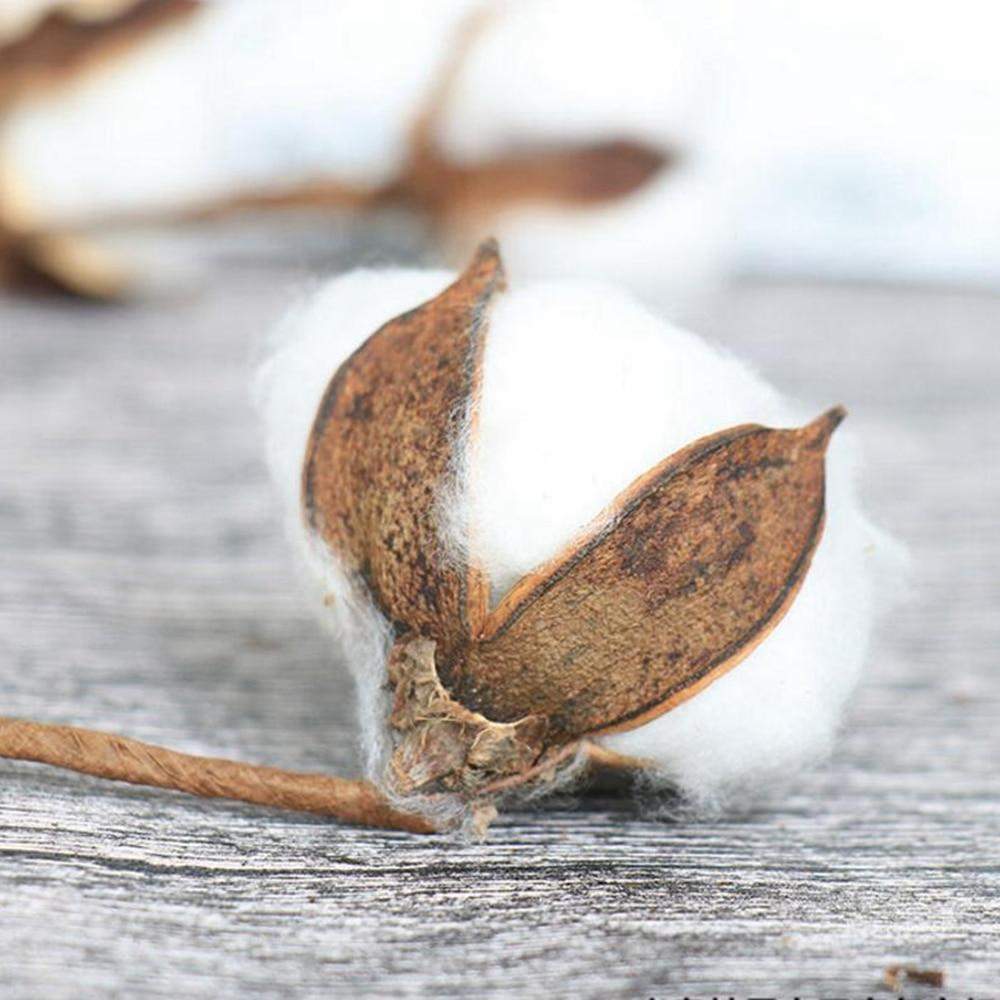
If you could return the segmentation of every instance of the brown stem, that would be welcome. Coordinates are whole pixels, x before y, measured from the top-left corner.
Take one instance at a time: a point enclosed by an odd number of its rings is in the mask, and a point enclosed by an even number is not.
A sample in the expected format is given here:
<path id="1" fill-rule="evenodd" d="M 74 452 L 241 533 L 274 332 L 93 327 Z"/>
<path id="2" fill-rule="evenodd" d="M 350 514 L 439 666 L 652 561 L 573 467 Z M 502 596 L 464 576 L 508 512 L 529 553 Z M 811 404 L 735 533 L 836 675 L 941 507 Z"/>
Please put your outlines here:
<path id="1" fill-rule="evenodd" d="M 175 790 L 201 796 L 232 799 L 276 808 L 317 813 L 360 825 L 420 833 L 434 832 L 434 827 L 422 817 L 395 810 L 373 784 L 367 781 L 296 772 L 216 758 L 191 755 L 112 734 L 79 728 L 0 717 L 0 757 L 39 762 L 111 780 Z"/>

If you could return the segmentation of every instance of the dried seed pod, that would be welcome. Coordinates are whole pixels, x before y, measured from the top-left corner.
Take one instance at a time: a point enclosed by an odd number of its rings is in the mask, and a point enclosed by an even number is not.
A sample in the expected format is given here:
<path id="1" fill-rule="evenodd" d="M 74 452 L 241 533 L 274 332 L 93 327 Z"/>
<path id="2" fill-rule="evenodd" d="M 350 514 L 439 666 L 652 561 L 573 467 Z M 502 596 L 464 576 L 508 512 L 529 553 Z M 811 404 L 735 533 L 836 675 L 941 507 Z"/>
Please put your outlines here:
<path id="1" fill-rule="evenodd" d="M 370 603 L 388 626 L 392 649 L 379 674 L 389 686 L 388 751 L 376 765 L 375 779 L 412 809 L 458 799 L 476 811 L 493 792 L 552 780 L 554 769 L 588 753 L 595 739 L 642 726 L 687 700 L 742 661 L 774 629 L 801 587 L 824 526 L 825 449 L 844 412 L 838 407 L 796 430 L 773 430 L 752 423 L 721 429 L 689 444 L 636 478 L 568 546 L 516 582 L 492 609 L 490 569 L 477 550 L 475 524 L 442 508 L 469 503 L 469 482 L 477 477 L 478 435 L 493 313 L 506 288 L 497 246 L 488 241 L 459 279 L 428 301 L 385 323 L 341 364 L 322 398 L 307 447 L 301 485 L 305 521 L 328 551 L 354 606 Z M 455 541 L 456 523 L 470 536 Z"/>

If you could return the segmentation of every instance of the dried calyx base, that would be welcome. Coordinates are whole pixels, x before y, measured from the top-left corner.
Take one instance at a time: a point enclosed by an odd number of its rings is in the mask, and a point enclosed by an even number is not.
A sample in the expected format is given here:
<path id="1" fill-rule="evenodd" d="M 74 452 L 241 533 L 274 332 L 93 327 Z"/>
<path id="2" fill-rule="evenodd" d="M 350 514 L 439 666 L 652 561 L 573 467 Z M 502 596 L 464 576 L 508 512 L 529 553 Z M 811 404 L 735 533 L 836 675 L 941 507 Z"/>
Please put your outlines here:
<path id="1" fill-rule="evenodd" d="M 415 795 L 423 796 L 423 803 L 458 825 L 465 825 L 475 836 L 482 836 L 497 813 L 494 798 L 503 792 L 531 785 L 555 785 L 559 769 L 567 770 L 581 748 L 577 744 L 546 752 L 544 738 L 547 722 L 542 716 L 529 716 L 510 723 L 496 723 L 459 703 L 443 686 L 436 670 L 434 640 L 416 636 L 399 639 L 391 651 L 388 664 L 388 682 L 394 695 L 389 720 L 393 748 L 383 781 L 392 796 L 403 801 Z M 449 798 L 457 794 L 466 809 L 449 809 Z M 622 757 L 620 767 L 627 768 L 632 764 Z M 443 799 L 444 810 L 433 809 Z"/>
<path id="2" fill-rule="evenodd" d="M 468 499 L 490 307 L 506 286 L 498 248 L 488 240 L 459 279 L 432 300 L 387 322 L 338 368 L 319 406 L 301 474 L 304 521 L 362 601 L 372 605 L 397 635 L 385 673 L 391 705 L 386 721 L 391 752 L 376 785 L 194 758 L 98 734 L 56 737 L 53 727 L 0 726 L 0 754 L 39 760 L 118 779 L 331 814 L 371 825 L 427 830 L 458 825 L 481 835 L 495 813 L 495 802 L 506 793 L 551 788 L 563 774 L 591 764 L 633 769 L 643 763 L 611 754 L 599 747 L 600 737 L 640 726 L 682 703 L 742 661 L 777 626 L 802 584 L 824 526 L 825 448 L 845 413 L 837 406 L 802 428 L 785 430 L 746 424 L 712 433 L 669 456 L 631 483 L 560 553 L 521 579 L 491 608 L 491 585 L 470 537 L 457 554 L 446 536 L 438 498 L 448 496 Z"/>
<path id="3" fill-rule="evenodd" d="M 630 782 L 652 762 L 616 753 L 584 739 L 547 749 L 545 738 L 548 723 L 544 717 L 533 715 L 508 723 L 495 722 L 457 702 L 440 681 L 434 657 L 435 642 L 419 636 L 408 636 L 394 643 L 388 662 L 388 682 L 394 698 L 388 721 L 392 746 L 382 783 L 394 802 L 406 803 L 432 818 L 440 827 L 461 829 L 476 839 L 483 837 L 497 813 L 497 802 L 505 797 L 543 794 L 568 785 L 584 786 L 612 776 L 616 782 Z"/>
<path id="4" fill-rule="evenodd" d="M 394 794 L 404 796 L 436 790 L 456 792 L 473 801 L 498 782 L 523 775 L 536 764 L 543 750 L 544 718 L 530 716 L 512 723 L 496 723 L 456 701 L 440 682 L 434 659 L 435 642 L 419 636 L 397 641 L 389 657 L 388 678 L 393 691 L 393 705 L 389 720 L 394 745 L 385 780 Z"/>

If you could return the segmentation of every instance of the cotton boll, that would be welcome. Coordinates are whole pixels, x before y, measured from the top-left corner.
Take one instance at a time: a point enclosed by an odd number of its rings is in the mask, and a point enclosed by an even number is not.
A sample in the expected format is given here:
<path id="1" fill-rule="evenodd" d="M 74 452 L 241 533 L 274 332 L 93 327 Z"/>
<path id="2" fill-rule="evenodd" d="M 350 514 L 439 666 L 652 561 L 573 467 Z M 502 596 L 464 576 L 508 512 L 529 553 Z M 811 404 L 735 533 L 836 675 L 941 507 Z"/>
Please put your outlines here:
<path id="1" fill-rule="evenodd" d="M 688 332 L 664 322 L 616 288 L 594 282 L 551 281 L 511 285 L 491 307 L 475 436 L 468 444 L 462 478 L 466 488 L 444 498 L 449 508 L 441 511 L 456 551 L 469 544 L 491 580 L 494 603 L 524 575 L 561 551 L 600 510 L 639 475 L 696 439 L 741 423 L 796 427 L 815 414 L 790 403 L 742 363 Z M 833 444 L 828 465 L 827 528 L 801 591 L 787 615 L 746 659 L 674 710 L 631 731 L 600 739 L 610 749 L 652 760 L 657 772 L 701 806 L 723 801 L 736 789 L 758 790 L 828 750 L 842 705 L 860 673 L 876 603 L 873 595 L 891 548 L 863 517 L 854 494 L 855 445 L 846 433 Z M 287 321 L 257 383 L 268 427 L 270 457 L 303 552 L 322 592 L 334 595 L 322 612 L 338 634 L 361 686 L 371 772 L 378 778 L 386 707 L 378 700 L 390 635 L 386 624 L 367 601 L 350 592 L 335 560 L 306 533 L 299 511 L 299 484 L 306 437 L 324 385 L 350 351 L 388 319 L 429 299 L 448 282 L 440 272 L 360 272 L 337 280 Z"/>

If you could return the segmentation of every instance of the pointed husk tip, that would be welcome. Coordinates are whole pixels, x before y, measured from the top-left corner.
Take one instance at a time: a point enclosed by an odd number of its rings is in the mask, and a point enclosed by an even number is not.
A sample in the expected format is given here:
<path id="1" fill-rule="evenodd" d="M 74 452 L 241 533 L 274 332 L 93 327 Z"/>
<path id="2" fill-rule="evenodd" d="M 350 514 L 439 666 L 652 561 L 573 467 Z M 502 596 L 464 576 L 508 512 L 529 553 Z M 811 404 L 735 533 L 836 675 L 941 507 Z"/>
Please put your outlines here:
<path id="1" fill-rule="evenodd" d="M 803 432 L 808 438 L 810 448 L 826 449 L 834 432 L 847 416 L 847 409 L 839 404 L 826 411 L 803 428 Z"/>

